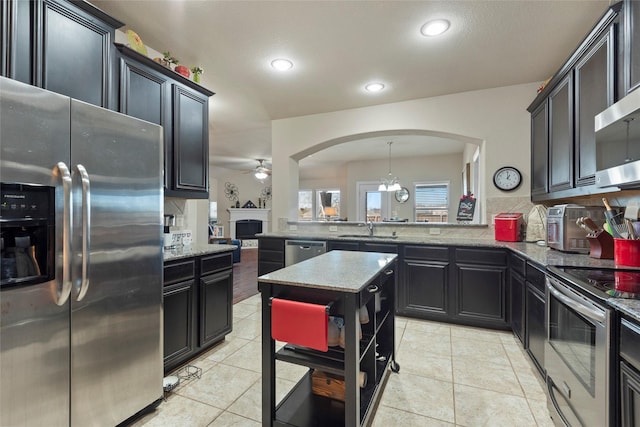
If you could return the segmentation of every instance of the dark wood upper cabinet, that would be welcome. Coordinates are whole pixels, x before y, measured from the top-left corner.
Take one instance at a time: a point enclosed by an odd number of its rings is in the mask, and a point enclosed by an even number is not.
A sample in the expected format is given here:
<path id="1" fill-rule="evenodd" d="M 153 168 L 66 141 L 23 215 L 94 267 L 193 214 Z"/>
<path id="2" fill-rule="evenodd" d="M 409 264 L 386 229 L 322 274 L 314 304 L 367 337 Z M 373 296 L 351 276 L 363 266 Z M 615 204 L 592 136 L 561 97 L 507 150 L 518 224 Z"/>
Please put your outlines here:
<path id="1" fill-rule="evenodd" d="M 627 93 L 632 91 L 640 87 L 640 40 L 638 40 L 638 35 L 640 31 L 640 5 L 638 1 L 633 1 L 629 0 L 624 2 L 625 29 L 624 34 L 625 69 L 624 76 L 626 84 L 626 89 Z"/>
<path id="2" fill-rule="evenodd" d="M 531 169 L 532 173 L 531 182 L 531 193 L 532 197 L 548 193 L 548 166 L 549 162 L 548 155 L 548 105 L 546 100 L 531 113 L 532 126 L 531 127 Z"/>
<path id="3" fill-rule="evenodd" d="M 620 47 L 620 28 L 622 3 L 610 7 L 601 19 L 529 107 L 531 115 L 531 146 L 532 158 L 531 197 L 533 202 L 594 194 L 613 190 L 604 190 L 595 186 L 596 158 L 594 117 L 616 101 L 620 90 L 620 70 L 622 51 Z"/>
<path id="4" fill-rule="evenodd" d="M 33 62 L 32 57 L 32 45 L 34 24 L 32 21 L 32 2 L 16 0 L 4 0 L 0 6 L 0 22 L 1 26 L 0 30 L 1 42 L 0 75 L 20 81 L 27 84 L 33 84 L 32 67 Z"/>
<path id="5" fill-rule="evenodd" d="M 120 81 L 119 88 L 119 111 L 125 114 L 163 126 L 165 161 L 164 169 L 166 170 L 170 152 L 167 147 L 171 147 L 171 121 L 168 117 L 167 99 L 171 84 L 167 77 L 151 69 L 135 59 L 129 57 L 125 54 L 121 54 L 119 72 Z M 164 173 L 164 183 L 165 192 L 172 187 L 169 179 L 169 174 Z"/>
<path id="6" fill-rule="evenodd" d="M 208 192 L 208 98 L 177 84 L 173 84 L 173 143 L 172 147 L 173 169 L 173 179 L 174 189 L 180 190 Z"/>
<path id="7" fill-rule="evenodd" d="M 575 68 L 575 139 L 576 143 L 575 158 L 575 184 L 579 186 L 595 184 L 596 160 L 594 117 L 613 103 L 615 82 L 614 53 L 615 28 L 612 24 L 608 29 L 578 63 Z"/>
<path id="8" fill-rule="evenodd" d="M 119 78 L 119 111 L 163 126 L 165 155 L 164 176 L 165 196 L 185 198 L 208 198 L 208 98 L 214 94 L 207 89 L 121 44 L 116 44 L 120 63 L 118 68 Z"/>
<path id="9" fill-rule="evenodd" d="M 572 72 L 570 72 L 557 86 L 552 92 L 549 97 L 549 191 L 556 191 L 572 188 L 573 164 L 573 153 L 574 149 L 573 140 L 573 77 Z"/>
<path id="10" fill-rule="evenodd" d="M 113 43 L 116 28 L 122 27 L 123 23 L 107 15 L 87 2 L 81 1 L 49 0 L 37 0 L 31 1 L 9 0 L 2 3 L 2 74 L 7 77 L 40 87 L 105 108 L 113 108 L 110 93 L 112 82 L 111 65 L 114 52 Z"/>

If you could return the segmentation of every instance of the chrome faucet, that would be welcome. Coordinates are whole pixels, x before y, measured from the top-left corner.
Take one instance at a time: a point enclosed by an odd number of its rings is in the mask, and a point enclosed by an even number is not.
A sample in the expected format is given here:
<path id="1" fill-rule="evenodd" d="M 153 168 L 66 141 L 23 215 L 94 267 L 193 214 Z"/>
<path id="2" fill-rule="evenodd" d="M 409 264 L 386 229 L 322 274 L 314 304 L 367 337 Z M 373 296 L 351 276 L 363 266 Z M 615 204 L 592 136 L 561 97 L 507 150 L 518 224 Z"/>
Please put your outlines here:
<path id="1" fill-rule="evenodd" d="M 363 223 L 359 224 L 359 226 L 365 226 L 367 227 L 369 232 L 369 236 L 373 236 L 374 228 L 374 224 L 372 221 L 368 220 L 367 220 Z"/>

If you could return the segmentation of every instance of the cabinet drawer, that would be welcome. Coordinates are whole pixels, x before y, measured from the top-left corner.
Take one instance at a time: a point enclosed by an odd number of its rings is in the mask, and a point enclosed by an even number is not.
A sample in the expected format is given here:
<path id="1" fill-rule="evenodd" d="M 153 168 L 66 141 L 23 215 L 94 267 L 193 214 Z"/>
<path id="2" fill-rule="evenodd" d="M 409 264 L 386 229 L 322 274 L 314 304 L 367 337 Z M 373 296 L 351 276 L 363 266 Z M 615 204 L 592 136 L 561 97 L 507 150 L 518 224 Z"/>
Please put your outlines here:
<path id="1" fill-rule="evenodd" d="M 280 263 L 284 266 L 284 252 L 279 251 L 265 250 L 259 250 L 258 255 L 259 262 L 264 262 L 262 261 Z"/>
<path id="2" fill-rule="evenodd" d="M 621 319 L 620 328 L 620 355 L 634 366 L 635 368 L 640 370 L 640 325 L 634 322 L 631 322 L 625 319 Z"/>
<path id="3" fill-rule="evenodd" d="M 335 241 L 327 241 L 327 251 L 335 250 L 358 251 L 359 249 L 359 242 Z"/>
<path id="4" fill-rule="evenodd" d="M 449 261 L 449 247 L 428 246 L 406 245 L 403 250 L 404 258 L 407 259 L 435 260 L 444 261 Z"/>
<path id="5" fill-rule="evenodd" d="M 546 276 L 544 271 L 538 267 L 530 263 L 527 263 L 526 272 L 526 280 L 530 283 L 541 292 L 544 293 L 545 291 L 545 278 Z"/>
<path id="6" fill-rule="evenodd" d="M 374 252 L 387 253 L 398 254 L 398 246 L 394 244 L 372 243 L 365 242 L 361 243 L 360 250 L 367 252 Z"/>
<path id="7" fill-rule="evenodd" d="M 507 252 L 504 250 L 487 249 L 481 248 L 476 249 L 456 248 L 455 251 L 455 258 L 456 262 L 475 264 L 482 264 L 506 266 L 507 264 Z"/>
<path id="8" fill-rule="evenodd" d="M 200 257 L 200 274 L 203 275 L 207 274 L 212 273 L 226 269 L 232 268 L 233 264 L 233 259 L 232 252 L 228 252 L 226 253 Z"/>
<path id="9" fill-rule="evenodd" d="M 280 251 L 284 252 L 284 240 L 282 239 L 277 239 L 261 238 L 263 239 L 259 239 L 259 249 L 263 249 L 276 251 Z"/>
<path id="10" fill-rule="evenodd" d="M 163 271 L 163 282 L 164 286 L 193 278 L 195 275 L 195 260 L 192 258 L 188 260 L 179 261 L 175 261 L 165 265 Z"/>

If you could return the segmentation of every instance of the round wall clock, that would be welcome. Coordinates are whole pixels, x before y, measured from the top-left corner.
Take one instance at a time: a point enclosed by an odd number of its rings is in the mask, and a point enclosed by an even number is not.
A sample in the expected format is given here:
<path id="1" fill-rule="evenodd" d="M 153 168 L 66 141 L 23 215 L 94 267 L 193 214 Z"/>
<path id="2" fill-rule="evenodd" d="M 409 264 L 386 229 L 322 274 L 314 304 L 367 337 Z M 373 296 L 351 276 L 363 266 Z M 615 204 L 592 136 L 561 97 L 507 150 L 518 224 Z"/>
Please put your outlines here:
<path id="1" fill-rule="evenodd" d="M 396 200 L 400 203 L 405 203 L 409 198 L 409 192 L 407 188 L 406 187 L 402 187 L 402 188 L 398 190 L 395 192 L 395 196 Z"/>
<path id="2" fill-rule="evenodd" d="M 499 189 L 505 191 L 510 191 L 514 190 L 519 187 L 522 181 L 522 176 L 519 170 L 514 167 L 510 166 L 506 166 L 500 168 L 494 173 L 493 180 L 495 186 Z"/>

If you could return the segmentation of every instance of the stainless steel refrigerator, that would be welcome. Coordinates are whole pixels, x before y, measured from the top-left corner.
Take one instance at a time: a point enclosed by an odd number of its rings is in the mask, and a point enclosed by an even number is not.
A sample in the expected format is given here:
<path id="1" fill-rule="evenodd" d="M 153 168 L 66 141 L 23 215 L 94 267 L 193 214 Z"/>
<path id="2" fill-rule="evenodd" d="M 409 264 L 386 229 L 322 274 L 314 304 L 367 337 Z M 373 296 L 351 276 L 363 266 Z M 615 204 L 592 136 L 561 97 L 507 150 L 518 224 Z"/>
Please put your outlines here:
<path id="1" fill-rule="evenodd" d="M 162 315 L 162 127 L 0 77 L 0 180 L 2 184 L 0 226 L 2 249 L 2 277 L 0 291 L 0 426 L 114 426 L 159 401 L 163 394 Z"/>

